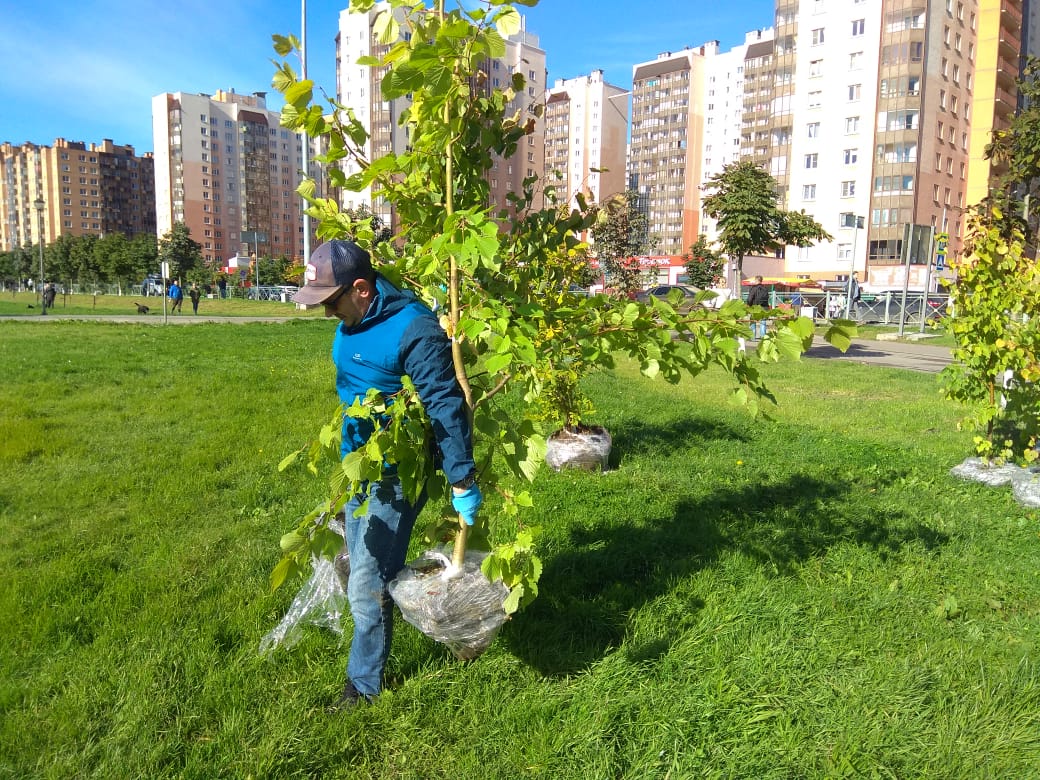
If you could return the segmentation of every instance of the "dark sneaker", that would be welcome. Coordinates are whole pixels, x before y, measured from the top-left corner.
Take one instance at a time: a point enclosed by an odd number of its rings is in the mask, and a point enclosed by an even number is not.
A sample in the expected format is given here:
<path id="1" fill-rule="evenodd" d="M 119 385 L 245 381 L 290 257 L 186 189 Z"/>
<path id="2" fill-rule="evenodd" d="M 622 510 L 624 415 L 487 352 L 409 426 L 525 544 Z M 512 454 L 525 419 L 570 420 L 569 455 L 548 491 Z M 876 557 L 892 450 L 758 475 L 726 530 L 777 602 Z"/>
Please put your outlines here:
<path id="1" fill-rule="evenodd" d="M 326 707 L 326 712 L 331 714 L 348 710 L 360 704 L 369 702 L 367 698 L 357 690 L 352 682 L 348 680 L 340 696 L 336 702 Z"/>

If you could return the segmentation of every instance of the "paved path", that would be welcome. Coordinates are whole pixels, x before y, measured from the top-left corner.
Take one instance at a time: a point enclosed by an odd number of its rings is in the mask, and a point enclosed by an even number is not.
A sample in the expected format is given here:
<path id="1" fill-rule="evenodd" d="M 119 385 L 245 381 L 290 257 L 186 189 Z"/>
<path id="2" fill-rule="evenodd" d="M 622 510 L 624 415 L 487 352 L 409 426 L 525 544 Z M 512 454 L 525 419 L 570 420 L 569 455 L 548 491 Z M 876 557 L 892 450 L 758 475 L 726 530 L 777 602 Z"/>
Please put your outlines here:
<path id="1" fill-rule="evenodd" d="M 951 362 L 951 348 L 916 342 L 861 340 L 855 340 L 844 354 L 817 336 L 813 345 L 804 355 L 809 358 L 844 360 L 933 373 L 937 373 Z M 59 321 L 63 320 L 102 321 L 138 324 L 163 324 L 163 315 L 75 315 L 51 314 L 43 315 L 22 315 L 0 316 L 0 322 L 9 320 L 26 321 Z M 181 325 L 208 323 L 224 323 L 239 324 L 261 322 L 275 323 L 288 321 L 294 317 L 230 317 L 181 314 L 167 316 L 168 324 Z"/>
<path id="2" fill-rule="evenodd" d="M 93 315 L 71 314 L 50 314 L 44 315 L 0 315 L 0 321 L 25 321 L 48 322 L 73 320 L 78 321 L 98 321 L 137 324 L 163 324 L 163 314 L 133 315 Z M 208 323 L 231 323 L 236 324 L 262 322 L 278 323 L 298 318 L 291 317 L 237 316 L 213 316 L 185 314 L 167 315 L 167 324 L 182 325 Z M 316 319 L 310 317 L 300 319 Z"/>
<path id="3" fill-rule="evenodd" d="M 812 347 L 805 352 L 805 357 L 823 359 L 836 359 L 934 373 L 938 372 L 951 362 L 951 348 L 921 343 L 912 343 L 897 341 L 854 340 L 847 351 L 843 353 L 820 338 L 816 338 Z"/>

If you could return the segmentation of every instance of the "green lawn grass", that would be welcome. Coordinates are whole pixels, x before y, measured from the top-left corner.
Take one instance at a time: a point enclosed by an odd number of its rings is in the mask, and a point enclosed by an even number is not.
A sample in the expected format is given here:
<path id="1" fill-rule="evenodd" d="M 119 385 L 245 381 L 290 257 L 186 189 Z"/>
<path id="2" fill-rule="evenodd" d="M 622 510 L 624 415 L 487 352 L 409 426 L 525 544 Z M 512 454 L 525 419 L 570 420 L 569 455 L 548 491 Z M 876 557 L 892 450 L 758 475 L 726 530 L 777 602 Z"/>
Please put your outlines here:
<path id="1" fill-rule="evenodd" d="M 151 319 L 163 317 L 163 299 L 159 296 L 70 294 L 57 296 L 51 313 L 62 315 L 101 315 L 138 316 Z M 242 298 L 203 298 L 199 305 L 199 316 L 227 316 L 318 317 L 323 316 L 322 308 L 297 309 L 295 304 L 278 301 L 255 301 Z M 31 316 L 41 313 L 38 297 L 34 292 L 0 292 L 0 316 Z M 151 308 L 147 315 L 137 314 L 136 302 Z M 182 314 L 191 315 L 191 303 L 186 294 Z"/>
<path id="2" fill-rule="evenodd" d="M 294 649 L 258 657 L 259 639 L 279 621 L 299 585 L 270 594 L 266 578 L 279 556 L 278 537 L 315 503 L 321 489 L 301 469 L 279 474 L 276 463 L 315 432 L 336 404 L 329 355 L 332 323 L 302 319 L 280 324 L 159 328 L 91 322 L 0 322 L 0 564 L 4 573 L 0 600 L 0 777 L 727 778 L 860 777 L 1026 778 L 1040 775 L 1040 684 L 1036 656 L 1040 627 L 1040 516 L 1015 504 L 1009 492 L 954 480 L 946 472 L 969 451 L 970 435 L 954 427 L 960 411 L 939 398 L 935 376 L 836 361 L 804 361 L 765 369 L 780 403 L 769 420 L 752 420 L 726 403 L 726 382 L 711 374 L 673 386 L 644 379 L 629 363 L 587 381 L 599 414 L 616 439 L 610 473 L 542 473 L 534 486 L 545 568 L 540 599 L 505 626 L 494 646 L 476 662 L 463 663 L 404 624 L 395 638 L 388 691 L 372 706 L 329 717 L 321 709 L 341 688 L 347 654 L 333 633 L 312 628 Z"/>

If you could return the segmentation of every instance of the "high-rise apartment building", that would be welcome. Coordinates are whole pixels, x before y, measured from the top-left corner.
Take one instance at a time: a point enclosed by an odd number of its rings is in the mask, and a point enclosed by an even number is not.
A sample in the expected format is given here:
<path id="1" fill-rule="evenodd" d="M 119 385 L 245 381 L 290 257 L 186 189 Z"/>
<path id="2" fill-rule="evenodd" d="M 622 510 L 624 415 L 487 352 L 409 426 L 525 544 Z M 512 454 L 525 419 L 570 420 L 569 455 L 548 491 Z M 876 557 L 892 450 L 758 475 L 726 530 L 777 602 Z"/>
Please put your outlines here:
<path id="1" fill-rule="evenodd" d="M 545 92 L 545 167 L 547 184 L 554 187 L 558 202 L 574 204 L 579 192 L 592 202 L 601 203 L 614 195 L 624 193 L 626 188 L 627 107 L 628 91 L 604 81 L 602 70 L 595 70 L 590 75 L 567 79 L 557 79 L 552 87 Z"/>
<path id="2" fill-rule="evenodd" d="M 774 54 L 774 29 L 767 28 L 747 32 L 743 43 L 708 59 L 706 63 L 705 120 L 701 169 L 702 182 L 706 182 L 728 165 L 739 161 L 743 153 L 752 154 L 751 132 L 762 132 L 767 140 L 760 145 L 768 150 L 769 105 L 759 107 L 756 92 L 768 88 L 767 104 L 772 95 L 772 73 L 771 64 Z M 702 214 L 702 223 L 700 231 L 712 239 L 716 237 L 714 220 Z M 745 89 L 745 78 L 759 79 L 763 73 L 768 74 L 765 83 L 755 88 Z M 759 112 L 757 119 L 745 126 L 744 117 L 745 111 Z"/>
<path id="3" fill-rule="evenodd" d="M 189 228 L 192 238 L 202 245 L 203 258 L 206 262 L 225 264 L 228 258 L 258 254 L 262 257 L 286 257 L 302 261 L 304 243 L 301 199 L 295 193 L 302 168 L 302 143 L 298 135 L 279 126 L 279 112 L 267 110 L 265 93 L 259 92 L 247 95 L 219 90 L 214 94 L 165 93 L 152 98 L 152 113 L 156 179 L 156 230 L 160 237 L 170 231 L 174 223 L 181 222 Z"/>
<path id="4" fill-rule="evenodd" d="M 52 147 L 27 143 L 16 147 L 9 143 L 0 144 L 0 250 L 6 251 L 41 241 L 48 244 L 61 235 L 83 236 L 88 235 L 101 236 L 121 233 L 129 237 L 140 233 L 155 232 L 155 199 L 153 159 L 151 154 L 136 155 L 132 146 L 115 144 L 107 139 L 98 145 L 58 138 Z M 44 207 L 42 215 L 36 209 L 36 201 L 41 199 Z"/>
<path id="5" fill-rule="evenodd" d="M 993 129 L 1006 126 L 1015 105 L 1022 17 L 1020 0 L 856 0 L 840 3 L 812 0 L 776 0 L 774 52 L 756 61 L 762 78 L 751 79 L 754 68 L 745 66 L 744 154 L 760 162 L 777 179 L 783 207 L 810 213 L 835 239 L 806 248 L 787 248 L 786 272 L 818 277 L 858 270 L 863 279 L 885 287 L 902 278 L 906 224 L 950 233 L 949 254 L 960 253 L 964 209 L 987 194 L 994 170 L 982 153 Z M 921 285 L 930 248 L 916 252 L 910 283 Z"/>
<path id="6" fill-rule="evenodd" d="M 367 13 L 351 13 L 348 8 L 341 12 L 336 43 L 337 75 L 337 100 L 353 110 L 357 119 L 369 133 L 366 152 L 369 159 L 376 159 L 388 153 L 404 151 L 408 143 L 408 128 L 399 124 L 399 118 L 408 105 L 407 96 L 386 101 L 382 98 L 380 84 L 387 69 L 358 65 L 357 60 L 362 56 L 381 57 L 390 47 L 380 43 L 373 33 L 373 26 L 378 15 L 389 7 L 387 3 L 378 3 Z M 514 72 L 522 74 L 526 82 L 525 89 L 507 106 L 506 114 L 533 117 L 532 108 L 543 101 L 546 75 L 545 52 L 539 48 L 538 38 L 524 29 L 505 39 L 505 53 L 500 59 L 486 60 L 482 68 L 484 76 L 470 85 L 473 90 L 505 89 L 509 86 Z M 541 179 L 544 173 L 544 123 L 536 120 L 533 132 L 525 136 L 513 157 L 497 161 L 487 175 L 493 211 L 513 211 L 507 197 L 509 193 L 521 193 L 524 179 L 530 177 Z M 392 205 L 366 192 L 342 192 L 344 207 L 367 206 L 390 226 L 395 222 Z M 348 176 L 357 171 L 357 166 L 348 162 L 343 167 Z"/>
<path id="7" fill-rule="evenodd" d="M 1023 26 L 1023 2 L 1008 0 L 980 0 L 977 10 L 973 6 L 969 11 L 967 20 L 957 19 L 954 46 L 958 43 L 956 36 L 965 23 L 977 32 L 977 44 L 972 57 L 974 64 L 972 99 L 968 108 L 972 117 L 969 142 L 970 153 L 966 191 L 967 205 L 976 204 L 988 195 L 995 177 L 1005 172 L 1003 167 L 984 157 L 985 146 L 992 140 L 992 132 L 1006 129 L 1013 118 L 1018 100 L 1016 82 L 1019 70 L 1020 55 L 1030 53 L 1027 29 Z M 951 230 L 959 234 L 959 211 Z M 1032 43 L 1034 49 L 1040 41 L 1034 39 Z"/>
<path id="8" fill-rule="evenodd" d="M 700 228 L 701 191 L 704 137 L 704 130 L 708 117 L 706 113 L 706 79 L 707 61 L 718 54 L 718 41 L 711 41 L 695 49 L 686 49 L 678 53 L 665 52 L 652 61 L 636 64 L 633 68 L 631 135 L 628 167 L 629 181 L 645 200 L 648 214 L 648 232 L 656 241 L 652 251 L 656 255 L 682 255 L 696 241 Z"/>

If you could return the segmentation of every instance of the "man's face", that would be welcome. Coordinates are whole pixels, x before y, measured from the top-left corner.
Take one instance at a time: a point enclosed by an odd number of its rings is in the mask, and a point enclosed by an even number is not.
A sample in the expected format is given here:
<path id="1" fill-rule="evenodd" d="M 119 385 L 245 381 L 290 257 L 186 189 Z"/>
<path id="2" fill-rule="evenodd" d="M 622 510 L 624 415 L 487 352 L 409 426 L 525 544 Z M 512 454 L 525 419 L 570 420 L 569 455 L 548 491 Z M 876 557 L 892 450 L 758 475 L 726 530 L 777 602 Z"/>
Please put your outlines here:
<path id="1" fill-rule="evenodd" d="M 356 325 L 360 322 L 366 312 L 371 301 L 369 285 L 363 280 L 356 280 L 352 286 L 345 287 L 331 299 L 323 304 L 326 317 L 336 317 L 349 327 Z"/>

